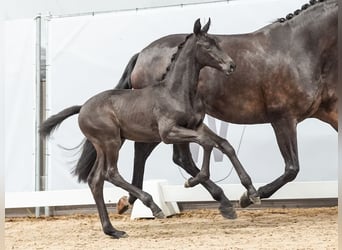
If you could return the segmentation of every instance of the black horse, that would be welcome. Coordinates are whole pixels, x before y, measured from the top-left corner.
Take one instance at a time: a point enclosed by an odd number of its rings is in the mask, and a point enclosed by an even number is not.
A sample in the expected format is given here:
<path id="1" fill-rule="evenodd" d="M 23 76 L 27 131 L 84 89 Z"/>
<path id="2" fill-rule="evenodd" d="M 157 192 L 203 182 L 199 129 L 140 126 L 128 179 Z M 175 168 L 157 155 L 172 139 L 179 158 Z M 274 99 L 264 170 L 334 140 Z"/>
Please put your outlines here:
<path id="1" fill-rule="evenodd" d="M 66 109 L 46 120 L 40 128 L 41 135 L 47 136 L 65 119 L 79 112 L 78 120 L 80 129 L 95 148 L 97 157 L 86 179 L 94 197 L 100 217 L 104 233 L 116 238 L 125 237 L 125 232 L 116 230 L 110 222 L 103 198 L 103 183 L 107 181 L 126 190 L 138 198 L 151 209 L 154 216 L 158 218 L 164 217 L 163 212 L 154 202 L 150 195 L 124 180 L 119 173 L 117 166 L 119 151 L 125 139 L 147 143 L 179 143 L 196 142 L 203 147 L 204 152 L 202 169 L 197 175 L 186 182 L 186 186 L 192 186 L 205 181 L 209 178 L 209 162 L 211 152 L 214 146 L 227 154 L 232 150 L 229 143 L 212 132 L 203 122 L 205 114 L 202 96 L 197 90 L 198 78 L 201 69 L 206 66 L 214 67 L 224 73 L 223 78 L 234 71 L 235 65 L 232 60 L 221 48 L 213 37 L 207 34 L 210 24 L 210 20 L 202 29 L 198 18 L 194 25 L 194 33 L 184 37 L 184 41 L 179 45 L 176 53 L 172 56 L 171 63 L 167 69 L 162 80 L 151 83 L 145 88 L 138 90 L 109 90 L 96 95 L 88 100 L 81 106 L 74 106 Z M 249 194 L 252 201 L 258 201 L 257 193 L 250 179 L 236 157 L 232 160 L 241 179 Z M 230 206 L 230 216 L 235 217 L 235 210 Z"/>
<path id="2" fill-rule="evenodd" d="M 215 35 L 224 49 L 232 57 L 238 66 L 236 72 L 229 78 L 223 77 L 221 73 L 211 68 L 204 68 L 200 74 L 198 88 L 199 93 L 203 93 L 206 113 L 223 121 L 240 124 L 253 124 L 270 123 L 274 130 L 279 147 L 285 163 L 285 173 L 270 183 L 257 189 L 261 198 L 268 198 L 285 184 L 295 179 L 299 171 L 296 125 L 307 118 L 317 118 L 329 124 L 337 131 L 338 127 L 337 96 L 338 63 L 337 54 L 337 43 L 338 5 L 337 0 L 311 0 L 308 4 L 282 18 L 252 33 L 233 35 Z M 137 89 L 146 87 L 153 79 L 160 79 L 177 44 L 184 39 L 185 34 L 177 34 L 161 38 L 152 43 L 131 59 L 119 83 L 116 88 L 132 88 Z M 134 172 L 132 183 L 138 187 L 142 187 L 145 162 L 157 143 L 144 143 L 136 142 L 135 147 Z M 192 159 L 188 143 L 186 143 L 174 145 L 173 161 L 194 176 L 199 172 Z M 221 188 L 209 180 L 202 184 L 220 204 L 220 210 L 223 216 L 227 217 L 224 208 L 227 200 Z M 83 151 L 93 158 L 95 153 L 90 142 L 85 142 Z M 242 207 L 250 206 L 251 202 L 244 194 L 239 201 Z M 129 203 L 133 204 L 136 198 L 130 194 Z M 84 162 L 79 162 L 77 169 L 85 168 Z M 158 53 L 162 48 L 163 56 Z"/>

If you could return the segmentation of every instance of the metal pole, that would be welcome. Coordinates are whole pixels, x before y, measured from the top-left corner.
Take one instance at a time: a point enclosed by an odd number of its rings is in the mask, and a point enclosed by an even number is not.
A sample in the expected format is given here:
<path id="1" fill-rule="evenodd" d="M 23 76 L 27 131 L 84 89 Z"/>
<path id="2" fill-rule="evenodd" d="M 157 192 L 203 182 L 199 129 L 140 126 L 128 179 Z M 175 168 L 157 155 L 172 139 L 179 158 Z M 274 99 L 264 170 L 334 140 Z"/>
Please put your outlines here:
<path id="1" fill-rule="evenodd" d="M 43 26 L 43 21 L 41 15 L 36 16 L 36 114 L 35 139 L 36 143 L 35 148 L 35 191 L 43 191 L 47 190 L 47 180 L 46 147 L 46 140 L 39 135 L 39 128 L 44 120 L 46 119 L 46 69 L 45 50 L 42 45 L 42 39 L 46 32 Z M 41 207 L 37 207 L 35 211 L 36 218 L 40 216 L 42 212 Z M 49 214 L 49 208 L 45 207 L 45 215 L 48 216 Z"/>

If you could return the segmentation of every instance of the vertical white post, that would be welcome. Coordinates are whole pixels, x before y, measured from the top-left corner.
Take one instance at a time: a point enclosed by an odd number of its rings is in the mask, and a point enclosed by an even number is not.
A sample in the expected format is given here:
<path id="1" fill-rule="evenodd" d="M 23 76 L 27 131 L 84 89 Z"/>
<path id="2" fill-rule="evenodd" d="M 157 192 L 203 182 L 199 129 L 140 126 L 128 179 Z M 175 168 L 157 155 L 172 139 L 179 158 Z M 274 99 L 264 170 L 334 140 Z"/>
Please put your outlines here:
<path id="1" fill-rule="evenodd" d="M 44 19 L 40 14 L 36 18 L 36 85 L 36 111 L 35 134 L 35 191 L 42 191 L 47 190 L 47 175 L 46 152 L 46 140 L 39 135 L 39 128 L 44 120 L 46 119 L 46 48 L 44 48 L 43 40 L 45 41 L 47 40 L 46 35 L 46 23 Z M 35 211 L 36 218 L 41 215 L 41 208 L 37 207 Z M 45 216 L 49 216 L 49 208 L 45 206 Z"/>

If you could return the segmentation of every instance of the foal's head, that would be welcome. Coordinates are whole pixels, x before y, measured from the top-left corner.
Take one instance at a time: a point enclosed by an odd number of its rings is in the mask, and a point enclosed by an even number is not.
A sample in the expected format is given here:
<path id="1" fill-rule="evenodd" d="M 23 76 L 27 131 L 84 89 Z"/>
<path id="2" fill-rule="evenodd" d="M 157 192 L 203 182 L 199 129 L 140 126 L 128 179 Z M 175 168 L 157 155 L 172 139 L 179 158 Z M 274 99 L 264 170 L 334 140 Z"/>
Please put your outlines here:
<path id="1" fill-rule="evenodd" d="M 209 29 L 210 25 L 210 20 L 205 24 L 201 30 L 200 20 L 197 19 L 194 25 L 194 34 L 196 37 L 196 58 L 198 62 L 204 66 L 209 66 L 217 69 L 223 72 L 228 75 L 234 71 L 236 67 L 235 63 L 233 61 L 226 53 L 221 47 L 218 42 L 215 38 L 207 33 Z"/>

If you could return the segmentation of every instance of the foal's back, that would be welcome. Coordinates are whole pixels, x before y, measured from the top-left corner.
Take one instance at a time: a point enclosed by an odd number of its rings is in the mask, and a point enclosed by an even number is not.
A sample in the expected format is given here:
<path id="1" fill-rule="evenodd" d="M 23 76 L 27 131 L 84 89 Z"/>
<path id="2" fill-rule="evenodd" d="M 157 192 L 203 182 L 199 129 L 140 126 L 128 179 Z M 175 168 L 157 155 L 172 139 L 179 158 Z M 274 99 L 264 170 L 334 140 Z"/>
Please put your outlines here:
<path id="1" fill-rule="evenodd" d="M 158 105 L 160 97 L 158 94 L 159 90 L 155 88 L 149 87 L 145 89 L 135 90 L 110 90 L 102 92 L 91 98 L 83 105 L 79 115 L 79 124 L 82 131 L 87 137 L 95 134 L 99 138 L 101 134 L 106 135 L 110 134 L 114 137 L 118 137 L 136 141 L 153 142 L 157 142 L 161 140 L 158 131 L 158 125 L 154 115 L 154 110 Z"/>

